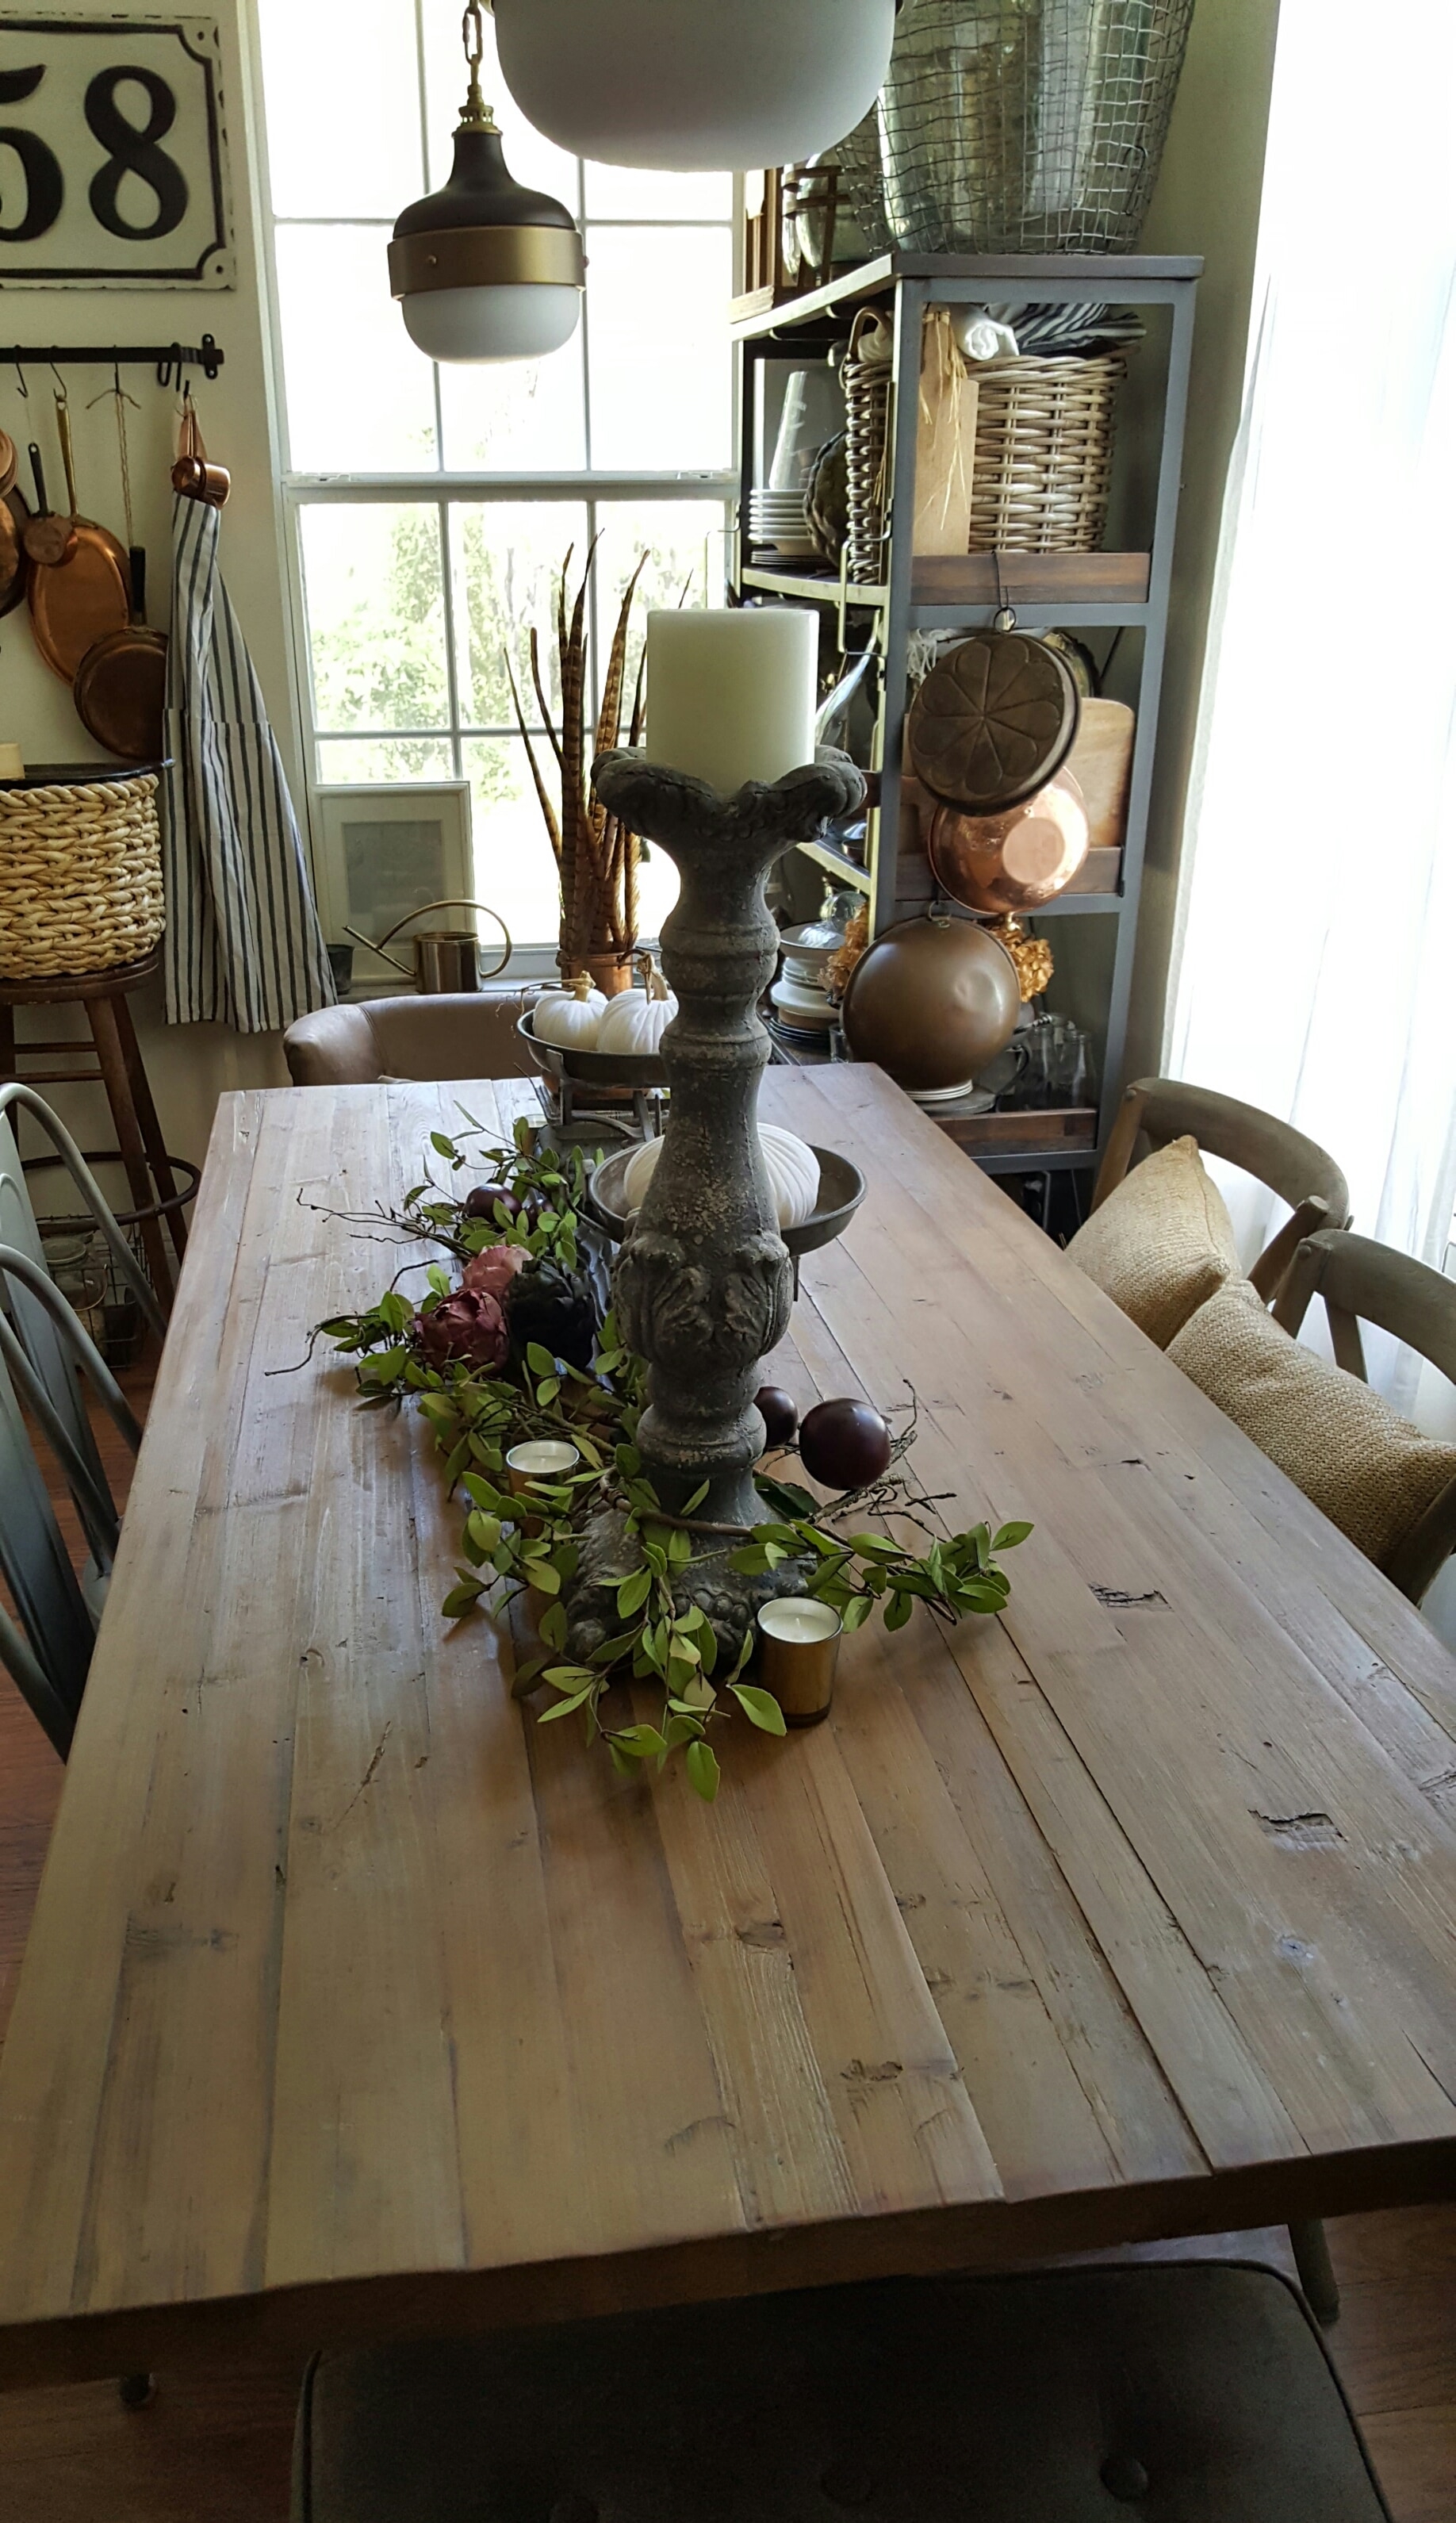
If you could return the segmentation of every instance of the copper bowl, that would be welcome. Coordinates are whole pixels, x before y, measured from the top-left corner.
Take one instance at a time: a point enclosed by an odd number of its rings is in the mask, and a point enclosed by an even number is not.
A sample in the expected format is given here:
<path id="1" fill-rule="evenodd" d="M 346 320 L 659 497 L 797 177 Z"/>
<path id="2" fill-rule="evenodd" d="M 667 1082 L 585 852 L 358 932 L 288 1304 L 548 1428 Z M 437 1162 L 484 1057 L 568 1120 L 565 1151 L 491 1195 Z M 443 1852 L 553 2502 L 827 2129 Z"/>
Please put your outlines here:
<path id="1" fill-rule="evenodd" d="M 931 868 L 942 889 L 956 901 L 981 914 L 1002 914 L 1034 910 L 1062 891 L 1085 863 L 1090 845 L 1090 820 L 1081 787 L 1071 774 L 1063 769 L 1030 798 L 998 814 L 978 817 L 950 804 L 940 804 L 931 821 L 927 846 Z"/>

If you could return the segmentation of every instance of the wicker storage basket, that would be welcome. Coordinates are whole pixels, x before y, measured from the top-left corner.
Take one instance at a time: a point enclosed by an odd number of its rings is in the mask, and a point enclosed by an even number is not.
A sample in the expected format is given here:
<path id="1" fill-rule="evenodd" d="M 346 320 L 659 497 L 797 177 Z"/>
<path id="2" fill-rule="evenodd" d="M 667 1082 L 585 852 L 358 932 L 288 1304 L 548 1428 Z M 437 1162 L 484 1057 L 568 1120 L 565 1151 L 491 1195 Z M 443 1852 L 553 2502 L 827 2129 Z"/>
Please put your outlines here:
<path id="1" fill-rule="evenodd" d="M 22 980 L 88 974 L 136 962 L 156 945 L 165 928 L 155 774 L 113 781 L 0 791 L 0 978 Z"/>
<path id="2" fill-rule="evenodd" d="M 884 520 L 887 495 L 886 448 L 891 368 L 885 359 L 866 360 L 859 356 L 859 344 L 875 311 L 867 309 L 856 319 L 841 375 L 847 413 L 846 462 L 848 500 L 849 580 L 861 584 L 878 584 L 883 576 Z"/>
<path id="3" fill-rule="evenodd" d="M 1126 368 L 1121 355 L 1113 353 L 1078 358 L 1022 358 L 975 368 L 978 392 L 969 545 L 970 550 L 1087 551 L 1101 547 L 1110 485 L 1115 397 Z"/>

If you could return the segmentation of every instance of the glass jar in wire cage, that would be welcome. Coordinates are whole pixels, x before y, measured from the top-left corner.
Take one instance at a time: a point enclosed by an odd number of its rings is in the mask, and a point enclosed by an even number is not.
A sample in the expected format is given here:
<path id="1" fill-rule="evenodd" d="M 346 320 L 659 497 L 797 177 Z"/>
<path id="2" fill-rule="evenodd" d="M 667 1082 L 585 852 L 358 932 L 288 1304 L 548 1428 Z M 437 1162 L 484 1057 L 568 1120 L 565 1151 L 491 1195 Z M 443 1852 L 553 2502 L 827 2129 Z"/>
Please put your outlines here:
<path id="1" fill-rule="evenodd" d="M 841 165 L 862 228 L 882 220 L 884 235 L 902 248 L 934 252 L 1115 253 L 1135 247 L 1155 181 L 1186 46 L 1194 0 L 905 0 L 879 108 L 879 167 L 875 169 L 860 135 Z"/>

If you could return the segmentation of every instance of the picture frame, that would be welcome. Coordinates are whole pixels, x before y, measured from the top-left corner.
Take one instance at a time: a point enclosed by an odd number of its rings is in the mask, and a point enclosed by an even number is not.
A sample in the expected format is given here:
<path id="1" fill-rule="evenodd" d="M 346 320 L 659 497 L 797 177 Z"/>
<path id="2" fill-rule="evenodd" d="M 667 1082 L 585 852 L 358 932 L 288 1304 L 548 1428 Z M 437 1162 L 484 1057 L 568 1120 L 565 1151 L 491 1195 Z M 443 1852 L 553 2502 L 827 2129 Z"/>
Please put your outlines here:
<path id="1" fill-rule="evenodd" d="M 406 986 L 402 976 L 384 958 L 368 952 L 347 934 L 351 926 L 368 937 L 384 937 L 396 923 L 432 902 L 472 896 L 473 871 L 470 784 L 465 780 L 320 785 L 313 788 L 320 913 L 329 941 L 353 945 L 355 982 Z M 409 962 L 407 936 L 402 942 L 401 961 Z"/>

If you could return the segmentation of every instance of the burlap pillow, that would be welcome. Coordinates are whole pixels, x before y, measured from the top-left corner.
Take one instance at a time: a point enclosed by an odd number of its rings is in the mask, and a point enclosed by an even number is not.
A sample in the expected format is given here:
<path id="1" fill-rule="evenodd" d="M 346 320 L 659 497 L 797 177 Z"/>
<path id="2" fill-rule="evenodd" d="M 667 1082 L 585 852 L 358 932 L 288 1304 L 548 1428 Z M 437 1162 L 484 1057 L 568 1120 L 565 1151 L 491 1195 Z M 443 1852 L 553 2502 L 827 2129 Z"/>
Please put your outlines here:
<path id="1" fill-rule="evenodd" d="M 1427 1438 L 1368 1386 L 1295 1341 L 1266 1311 L 1257 1294 L 1243 1277 L 1229 1282 L 1199 1308 L 1169 1347 L 1168 1356 L 1375 1564 L 1383 1566 L 1456 1472 L 1456 1448 Z"/>
<path id="2" fill-rule="evenodd" d="M 1232 1224 L 1222 1199 L 1203 1166 L 1196 1139 L 1186 1135 L 1155 1151 L 1130 1172 L 1066 1246 L 1068 1256 L 1163 1350 L 1197 1309 L 1240 1265 Z"/>

